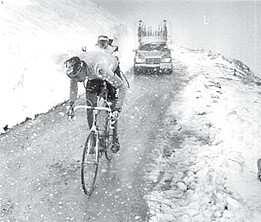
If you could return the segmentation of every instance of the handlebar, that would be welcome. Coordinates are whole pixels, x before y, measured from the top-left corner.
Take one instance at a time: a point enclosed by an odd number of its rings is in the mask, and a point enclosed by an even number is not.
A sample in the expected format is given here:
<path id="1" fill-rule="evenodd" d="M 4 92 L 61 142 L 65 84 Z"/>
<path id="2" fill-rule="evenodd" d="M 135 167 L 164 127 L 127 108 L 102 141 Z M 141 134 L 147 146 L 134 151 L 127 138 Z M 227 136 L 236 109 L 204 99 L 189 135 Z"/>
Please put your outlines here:
<path id="1" fill-rule="evenodd" d="M 93 110 L 104 111 L 111 112 L 111 108 L 103 107 L 95 107 L 84 105 L 77 105 L 79 106 L 75 106 L 74 110 L 76 111 L 78 109 L 82 109 Z"/>

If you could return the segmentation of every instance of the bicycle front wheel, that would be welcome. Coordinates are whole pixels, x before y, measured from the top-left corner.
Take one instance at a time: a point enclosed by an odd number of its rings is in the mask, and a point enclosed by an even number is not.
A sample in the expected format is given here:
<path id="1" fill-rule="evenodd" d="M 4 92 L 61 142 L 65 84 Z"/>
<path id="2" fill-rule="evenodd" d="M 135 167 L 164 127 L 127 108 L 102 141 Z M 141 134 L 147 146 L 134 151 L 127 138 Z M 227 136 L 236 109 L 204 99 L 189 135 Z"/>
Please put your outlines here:
<path id="1" fill-rule="evenodd" d="M 99 161 L 99 153 L 97 149 L 96 151 L 96 146 L 98 142 L 98 136 L 96 136 L 92 131 L 87 138 L 84 148 L 82 157 L 81 172 L 81 177 L 82 187 L 85 194 L 89 196 L 91 195 L 94 189 L 95 183 L 97 177 Z"/>

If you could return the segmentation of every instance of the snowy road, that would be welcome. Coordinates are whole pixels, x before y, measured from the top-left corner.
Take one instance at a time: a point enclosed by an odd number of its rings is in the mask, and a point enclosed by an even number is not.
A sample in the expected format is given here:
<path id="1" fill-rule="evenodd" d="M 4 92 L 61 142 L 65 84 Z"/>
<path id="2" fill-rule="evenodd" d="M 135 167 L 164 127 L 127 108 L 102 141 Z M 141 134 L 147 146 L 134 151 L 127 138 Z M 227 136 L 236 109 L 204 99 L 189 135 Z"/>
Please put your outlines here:
<path id="1" fill-rule="evenodd" d="M 125 221 L 146 221 L 148 217 L 146 204 L 143 198 L 150 187 L 145 185 L 144 177 L 146 166 L 150 161 L 150 152 L 154 144 L 155 130 L 161 127 L 161 118 L 170 102 L 170 98 L 174 95 L 176 86 L 176 74 L 160 77 L 155 76 L 151 77 L 141 76 L 132 79 L 125 107 L 122 113 L 120 121 L 120 133 L 121 151 L 110 165 L 103 163 L 100 177 L 94 194 L 88 200 L 83 194 L 80 184 L 80 161 L 86 130 L 85 113 L 78 113 L 76 120 L 70 121 L 63 115 L 64 107 L 59 107 L 53 111 L 39 116 L 36 120 L 27 122 L 13 129 L 7 134 L 0 137 L 0 166 L 1 170 L 0 179 L 0 221 L 105 221 L 110 222 Z M 182 67 L 178 72 L 183 72 Z"/>
<path id="2" fill-rule="evenodd" d="M 109 166 L 104 160 L 94 194 L 88 200 L 81 190 L 80 177 L 80 162 L 83 145 L 86 138 L 87 129 L 85 112 L 78 112 L 75 121 L 68 120 L 64 114 L 65 107 L 60 106 L 46 114 L 39 115 L 36 119 L 16 127 L 0 137 L 0 221 L 33 221 L 62 222 L 66 221 L 129 222 L 137 221 L 156 222 L 176 221 L 225 222 L 259 222 L 261 217 L 260 212 L 260 183 L 256 178 L 256 160 L 260 155 L 260 121 L 261 116 L 260 107 L 261 95 L 260 91 L 261 79 L 257 78 L 240 61 L 227 59 L 221 55 L 197 50 L 182 49 L 176 53 L 175 73 L 169 76 L 146 76 L 130 77 L 131 85 L 121 117 L 119 126 L 121 150 Z"/>

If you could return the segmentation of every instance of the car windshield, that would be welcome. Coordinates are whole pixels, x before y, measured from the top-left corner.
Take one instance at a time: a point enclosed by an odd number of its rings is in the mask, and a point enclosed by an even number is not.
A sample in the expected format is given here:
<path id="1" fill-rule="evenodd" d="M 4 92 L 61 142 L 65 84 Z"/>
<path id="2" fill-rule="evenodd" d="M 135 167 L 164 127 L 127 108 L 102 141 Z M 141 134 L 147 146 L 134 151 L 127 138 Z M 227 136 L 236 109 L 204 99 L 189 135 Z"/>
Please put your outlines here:
<path id="1" fill-rule="evenodd" d="M 145 44 L 141 46 L 140 45 L 140 50 L 148 51 L 157 50 L 162 50 L 166 49 L 166 44 L 164 43 L 148 43 L 150 44 Z"/>

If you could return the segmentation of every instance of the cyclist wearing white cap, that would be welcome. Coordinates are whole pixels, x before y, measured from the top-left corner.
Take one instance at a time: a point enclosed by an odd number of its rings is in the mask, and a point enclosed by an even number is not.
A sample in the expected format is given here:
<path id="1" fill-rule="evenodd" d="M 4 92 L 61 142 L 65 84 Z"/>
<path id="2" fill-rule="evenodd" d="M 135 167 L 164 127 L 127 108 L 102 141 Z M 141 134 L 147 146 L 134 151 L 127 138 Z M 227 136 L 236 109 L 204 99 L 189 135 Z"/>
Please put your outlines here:
<path id="1" fill-rule="evenodd" d="M 118 62 L 118 65 L 115 71 L 113 72 L 117 75 L 121 78 L 123 78 L 122 77 L 119 64 L 119 59 L 117 54 L 116 54 L 118 51 L 118 46 L 113 45 L 113 38 L 109 38 L 109 37 L 105 35 L 101 35 L 99 36 L 98 37 L 97 44 L 96 44 L 99 48 L 104 50 L 104 51 L 109 53 L 113 55 L 117 58 Z"/>

